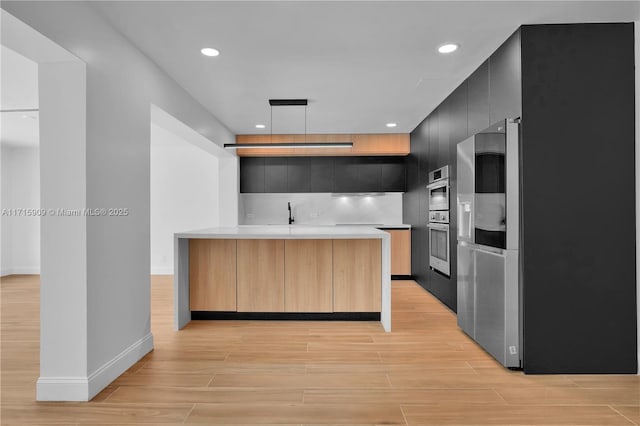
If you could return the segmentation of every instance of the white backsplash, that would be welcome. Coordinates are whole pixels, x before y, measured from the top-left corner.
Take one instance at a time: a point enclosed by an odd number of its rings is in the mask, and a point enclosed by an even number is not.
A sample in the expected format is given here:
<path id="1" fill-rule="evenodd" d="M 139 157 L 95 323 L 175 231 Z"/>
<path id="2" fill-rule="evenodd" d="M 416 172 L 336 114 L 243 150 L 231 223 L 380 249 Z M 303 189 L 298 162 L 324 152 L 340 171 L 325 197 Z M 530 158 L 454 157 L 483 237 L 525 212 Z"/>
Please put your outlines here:
<path id="1" fill-rule="evenodd" d="M 281 193 L 277 194 L 240 194 L 239 201 L 239 225 L 257 225 L 288 224 L 287 202 L 291 203 L 295 224 L 322 225 L 345 224 L 385 224 L 389 225 L 402 224 L 402 193 L 379 193 L 367 195 L 320 193 L 294 193 L 290 194 Z"/>

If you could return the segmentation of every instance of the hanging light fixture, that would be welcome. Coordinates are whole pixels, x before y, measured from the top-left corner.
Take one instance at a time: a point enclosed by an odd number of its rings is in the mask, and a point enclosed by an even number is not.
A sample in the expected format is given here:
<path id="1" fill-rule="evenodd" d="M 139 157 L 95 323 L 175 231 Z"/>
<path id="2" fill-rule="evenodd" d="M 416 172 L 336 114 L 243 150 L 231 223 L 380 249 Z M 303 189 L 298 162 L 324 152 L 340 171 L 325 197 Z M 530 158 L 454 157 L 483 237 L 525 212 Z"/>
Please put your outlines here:
<path id="1" fill-rule="evenodd" d="M 307 99 L 270 99 L 269 102 L 271 110 L 271 122 L 270 124 L 272 143 L 249 143 L 237 144 L 239 143 L 224 144 L 224 148 L 232 149 L 243 148 L 264 148 L 268 149 L 283 148 L 349 148 L 353 147 L 353 142 L 315 142 L 307 143 L 307 130 L 306 121 L 308 101 Z M 304 106 L 304 142 L 296 142 L 292 143 L 284 142 L 283 143 L 273 142 L 273 106 Z"/>

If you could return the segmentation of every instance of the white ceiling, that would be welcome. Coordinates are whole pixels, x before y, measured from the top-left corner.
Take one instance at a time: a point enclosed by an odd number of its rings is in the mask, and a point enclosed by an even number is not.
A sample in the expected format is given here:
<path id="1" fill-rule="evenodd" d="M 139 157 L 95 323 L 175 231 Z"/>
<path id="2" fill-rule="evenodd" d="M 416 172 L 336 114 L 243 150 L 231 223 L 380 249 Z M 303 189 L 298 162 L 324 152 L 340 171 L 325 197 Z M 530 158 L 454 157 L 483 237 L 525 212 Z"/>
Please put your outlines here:
<path id="1" fill-rule="evenodd" d="M 38 68 L 37 63 L 4 46 L 0 46 L 0 110 L 19 109 L 38 109 Z M 0 112 L 0 141 L 2 145 L 26 147 L 38 146 L 38 111 L 28 112 Z"/>
<path id="2" fill-rule="evenodd" d="M 627 22 L 640 19 L 640 2 L 576 1 L 420 2 L 377 1 L 373 2 L 291 2 L 145 1 L 139 2 L 108 1 L 91 3 L 116 28 L 162 68 L 235 133 L 269 133 L 270 111 L 268 98 L 309 98 L 307 132 L 316 133 L 409 132 L 512 33 L 522 24 L 580 22 Z M 459 51 L 448 56 L 439 55 L 435 49 L 444 42 L 460 43 Z M 214 47 L 222 53 L 216 58 L 203 57 L 200 52 L 201 47 Z M 396 129 L 386 129 L 385 122 L 398 122 Z M 253 126 L 258 123 L 267 124 L 267 129 L 259 130 Z M 274 118 L 274 133 L 281 123 Z M 296 125 L 300 126 L 299 114 L 294 114 Z"/>

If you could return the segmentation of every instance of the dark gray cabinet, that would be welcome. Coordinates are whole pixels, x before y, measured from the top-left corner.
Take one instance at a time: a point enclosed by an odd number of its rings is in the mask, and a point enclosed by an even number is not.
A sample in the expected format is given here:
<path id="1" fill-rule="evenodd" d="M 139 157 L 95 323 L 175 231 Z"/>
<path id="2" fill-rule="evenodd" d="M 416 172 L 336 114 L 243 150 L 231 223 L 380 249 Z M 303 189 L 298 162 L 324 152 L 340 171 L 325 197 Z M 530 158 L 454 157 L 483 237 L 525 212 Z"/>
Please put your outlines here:
<path id="1" fill-rule="evenodd" d="M 382 191 L 389 192 L 401 192 L 405 191 L 406 185 L 406 157 L 388 157 L 380 159 L 381 167 L 381 178 L 380 187 Z"/>
<path id="2" fill-rule="evenodd" d="M 485 129 L 490 126 L 489 105 L 489 61 L 487 60 L 468 78 L 467 83 L 468 102 L 467 106 L 467 110 L 468 122 L 467 120 L 468 135 L 473 135 Z"/>
<path id="3" fill-rule="evenodd" d="M 522 273 L 524 285 L 524 371 L 530 373 L 637 373 L 637 358 L 635 233 L 619 231 L 635 227 L 634 131 L 633 79 L 633 24 L 564 24 L 524 26 L 507 40 L 411 133 L 411 158 L 419 164 L 411 164 L 407 191 L 403 198 L 404 221 L 412 225 L 412 274 L 418 283 L 455 311 L 457 307 L 457 276 L 446 277 L 428 270 L 429 241 L 425 226 L 428 212 L 425 172 L 450 164 L 450 189 L 453 196 L 457 193 L 456 170 L 456 145 L 467 135 L 473 135 L 502 119 L 521 116 L 520 141 L 522 234 Z M 617 185 L 608 200 L 613 209 L 594 208 L 591 194 L 605 191 L 613 180 Z M 456 208 L 453 200 L 450 215 L 451 269 L 456 271 Z M 602 180 L 594 170 L 601 164 L 611 165 L 609 180 Z M 614 227 L 593 228 L 605 211 Z M 598 262 L 593 261 L 593 246 L 615 248 L 597 255 Z M 561 186 L 558 191 L 547 191 L 552 186 Z M 560 236 L 562 243 L 549 245 Z"/>
<path id="4" fill-rule="evenodd" d="M 359 170 L 357 157 L 343 157 L 334 159 L 334 184 L 332 192 L 338 193 L 345 192 L 354 192 L 363 191 L 360 189 Z"/>
<path id="5" fill-rule="evenodd" d="M 240 157 L 240 192 L 245 193 L 261 193 L 265 192 L 265 158 L 253 157 Z"/>
<path id="6" fill-rule="evenodd" d="M 310 169 L 311 162 L 308 157 L 291 157 L 287 159 L 287 179 L 286 192 L 293 193 L 301 192 L 303 193 L 312 192 L 311 167 Z"/>
<path id="7" fill-rule="evenodd" d="M 361 192 L 405 192 L 407 183 L 405 157 L 389 156 L 354 157 L 241 157 L 240 162 L 241 193 L 293 193 L 326 192 L 348 193 Z"/>
<path id="8" fill-rule="evenodd" d="M 264 192 L 271 193 L 276 193 L 287 192 L 287 171 L 288 167 L 287 162 L 287 158 L 281 157 L 267 157 L 265 160 L 265 169 L 264 178 L 265 182 L 264 184 L 265 188 Z"/>
<path id="9" fill-rule="evenodd" d="M 309 192 L 332 192 L 334 185 L 334 162 L 332 157 L 315 157 L 309 159 L 310 183 L 311 188 Z M 292 157 L 290 160 L 294 160 Z"/>
<path id="10" fill-rule="evenodd" d="M 521 117 L 522 104 L 521 89 L 521 65 L 520 42 L 520 32 L 517 32 L 502 45 L 498 49 L 489 59 L 489 90 L 490 122 L 493 123 L 505 118 Z"/>

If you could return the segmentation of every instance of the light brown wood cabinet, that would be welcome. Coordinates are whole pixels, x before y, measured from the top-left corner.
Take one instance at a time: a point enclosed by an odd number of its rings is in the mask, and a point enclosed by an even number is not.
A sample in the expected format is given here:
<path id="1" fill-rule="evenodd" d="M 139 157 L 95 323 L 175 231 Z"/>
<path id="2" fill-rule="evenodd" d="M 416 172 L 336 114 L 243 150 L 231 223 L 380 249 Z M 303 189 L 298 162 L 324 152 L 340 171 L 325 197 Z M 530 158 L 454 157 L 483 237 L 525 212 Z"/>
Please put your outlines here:
<path id="1" fill-rule="evenodd" d="M 411 275 L 411 229 L 399 229 L 397 230 L 384 230 L 389 233 L 391 238 L 391 275 Z"/>
<path id="2" fill-rule="evenodd" d="M 274 240 L 270 239 L 241 239 L 235 240 L 213 239 L 192 239 L 189 243 L 189 267 L 190 309 L 194 311 L 281 312 L 381 312 L 381 239 L 325 239 L 321 240 L 309 239 Z"/>
<path id="3" fill-rule="evenodd" d="M 378 155 L 385 156 L 407 156 L 410 152 L 410 134 L 311 134 L 307 135 L 297 134 L 251 135 L 236 135 L 237 144 L 250 143 L 307 143 L 330 142 L 353 142 L 352 148 L 257 148 L 243 148 L 237 149 L 237 156 L 279 157 L 284 156 L 374 156 Z"/>
<path id="4" fill-rule="evenodd" d="M 216 239 L 190 239 L 189 244 L 189 253 L 190 309 L 194 311 L 236 311 L 236 240 Z"/>
<path id="5" fill-rule="evenodd" d="M 237 240 L 237 312 L 284 312 L 284 240 L 256 239 Z"/>
<path id="6" fill-rule="evenodd" d="M 285 240 L 285 312 L 333 312 L 332 258 L 332 240 Z"/>
<path id="7" fill-rule="evenodd" d="M 381 312 L 381 239 L 365 239 L 339 240 L 335 239 L 333 243 L 333 264 L 334 312 Z"/>

